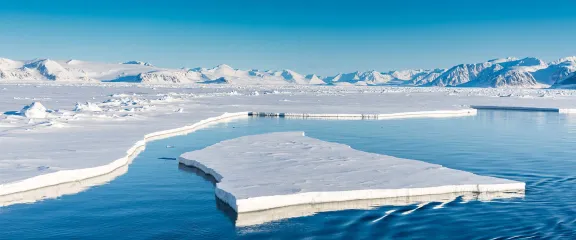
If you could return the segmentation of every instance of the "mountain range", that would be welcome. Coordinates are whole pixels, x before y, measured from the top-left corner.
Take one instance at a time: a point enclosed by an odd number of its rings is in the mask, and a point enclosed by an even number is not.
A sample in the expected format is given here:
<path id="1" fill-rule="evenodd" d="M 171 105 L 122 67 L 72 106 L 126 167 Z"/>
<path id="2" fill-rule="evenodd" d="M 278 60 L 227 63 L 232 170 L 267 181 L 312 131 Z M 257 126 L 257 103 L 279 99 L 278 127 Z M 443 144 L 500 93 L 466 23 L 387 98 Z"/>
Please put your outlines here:
<path id="1" fill-rule="evenodd" d="M 0 81 L 12 82 L 46 81 L 69 82 L 129 82 L 165 84 L 170 83 L 229 84 L 247 84 L 270 85 L 298 84 L 303 85 L 372 85 L 458 87 L 482 87 L 497 88 L 502 87 L 535 88 L 556 87 L 554 88 L 576 87 L 576 55 L 547 63 L 537 58 L 529 57 L 520 59 L 511 57 L 491 60 L 482 63 L 464 64 L 457 65 L 447 69 L 415 70 L 406 70 L 382 72 L 372 70 L 363 72 L 340 73 L 333 76 L 322 77 L 314 74 L 304 75 L 291 70 L 244 70 L 236 69 L 224 64 L 211 68 L 191 68 L 173 69 L 157 67 L 147 62 L 135 61 L 129 61 L 122 63 L 100 63 L 75 60 L 62 61 L 47 59 L 38 59 L 23 61 L 0 58 Z"/>

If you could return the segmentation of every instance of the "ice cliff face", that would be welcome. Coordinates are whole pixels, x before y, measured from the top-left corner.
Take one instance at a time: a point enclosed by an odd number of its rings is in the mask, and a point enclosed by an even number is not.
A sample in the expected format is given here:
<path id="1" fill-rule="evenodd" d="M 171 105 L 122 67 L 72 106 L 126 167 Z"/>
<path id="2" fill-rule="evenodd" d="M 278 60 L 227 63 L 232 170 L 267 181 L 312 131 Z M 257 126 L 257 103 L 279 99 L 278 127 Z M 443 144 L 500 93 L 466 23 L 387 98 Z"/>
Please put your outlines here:
<path id="1" fill-rule="evenodd" d="M 390 71 L 386 72 L 373 71 L 343 73 L 323 78 L 314 74 L 304 75 L 291 70 L 274 71 L 270 70 L 244 70 L 236 69 L 224 64 L 211 68 L 173 69 L 156 67 L 148 63 L 139 61 L 130 61 L 119 64 L 96 63 L 76 60 L 60 61 L 46 59 L 40 59 L 29 61 L 17 61 L 4 58 L 0 58 L 0 81 L 51 81 L 74 82 L 93 81 L 110 82 L 133 82 L 157 84 L 199 83 L 204 84 L 251 84 L 274 85 L 292 84 L 309 85 L 370 85 L 429 86 L 452 87 L 516 87 L 529 88 L 550 86 L 559 87 L 565 86 L 576 71 L 576 57 L 567 57 L 548 63 L 536 58 L 511 58 L 495 59 L 480 63 L 468 64 L 460 64 L 447 69 Z"/>

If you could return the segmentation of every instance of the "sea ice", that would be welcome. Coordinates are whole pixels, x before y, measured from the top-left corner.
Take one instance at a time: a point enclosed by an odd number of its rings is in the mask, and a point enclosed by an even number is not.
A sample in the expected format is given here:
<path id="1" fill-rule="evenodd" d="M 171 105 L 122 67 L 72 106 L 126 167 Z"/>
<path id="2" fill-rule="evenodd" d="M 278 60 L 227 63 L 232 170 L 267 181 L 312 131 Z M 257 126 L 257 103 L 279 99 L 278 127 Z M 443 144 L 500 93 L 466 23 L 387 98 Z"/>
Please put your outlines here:
<path id="1" fill-rule="evenodd" d="M 26 117 L 29 118 L 47 118 L 48 114 L 46 107 L 45 107 L 39 102 L 33 102 L 33 103 L 22 108 L 20 112 L 21 115 Z"/>
<path id="2" fill-rule="evenodd" d="M 99 106 L 93 103 L 89 102 L 87 102 L 84 104 L 78 102 L 75 106 L 74 111 L 79 112 L 83 111 L 86 112 L 101 112 L 102 110 Z"/>
<path id="3" fill-rule="evenodd" d="M 449 117 L 473 115 L 476 111 L 468 106 L 512 106 L 526 108 L 552 108 L 563 114 L 574 114 L 576 91 L 561 89 L 505 89 L 452 88 L 366 87 L 313 86 L 293 85 L 288 86 L 228 85 L 174 85 L 107 83 L 74 83 L 46 82 L 41 83 L 0 83 L 0 88 L 5 89 L 0 96 L 0 134 L 0 146 L 3 151 L 0 161 L 0 196 L 15 194 L 58 184 L 77 181 L 108 173 L 127 161 L 121 160 L 132 154 L 133 147 L 155 139 L 188 132 L 191 126 L 197 127 L 213 120 L 233 119 L 227 113 L 238 112 L 237 117 L 244 117 L 252 112 L 288 117 L 359 119 L 369 118 L 388 119 L 415 117 Z M 96 105 L 103 110 L 96 114 L 74 112 L 76 102 L 84 103 L 88 101 Z M 140 65 L 120 65 L 127 67 L 148 68 Z M 170 96 L 171 101 L 159 100 L 162 96 Z M 38 101 L 20 112 L 22 106 Z M 38 172 L 40 166 L 50 167 Z M 46 109 L 42 103 L 55 110 Z M 184 112 L 176 112 L 181 107 Z M 574 116 L 566 115 L 570 120 Z"/>
<path id="4" fill-rule="evenodd" d="M 295 205 L 398 197 L 409 197 L 426 195 L 471 192 L 484 193 L 525 189 L 525 183 L 504 179 L 479 175 L 424 162 L 359 151 L 342 144 L 327 142 L 304 136 L 304 132 L 281 132 L 258 135 L 246 136 L 218 143 L 201 150 L 185 153 L 180 156 L 179 162 L 185 165 L 197 168 L 214 177 L 217 181 L 216 196 L 239 213 L 265 210 Z"/>

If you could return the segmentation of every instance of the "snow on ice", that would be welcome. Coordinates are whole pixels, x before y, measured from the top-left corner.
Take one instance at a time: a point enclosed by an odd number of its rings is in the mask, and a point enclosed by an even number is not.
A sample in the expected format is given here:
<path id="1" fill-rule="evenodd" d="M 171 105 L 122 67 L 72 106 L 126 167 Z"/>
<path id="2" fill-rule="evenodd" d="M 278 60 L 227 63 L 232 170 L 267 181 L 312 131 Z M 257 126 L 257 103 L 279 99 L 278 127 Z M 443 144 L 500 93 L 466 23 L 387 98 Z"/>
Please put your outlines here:
<path id="1" fill-rule="evenodd" d="M 342 144 L 327 142 L 304 136 L 304 132 L 281 132 L 247 136 L 221 142 L 200 150 L 182 154 L 179 159 L 180 163 L 197 168 L 217 179 L 216 196 L 228 204 L 239 213 L 264 210 L 294 205 L 357 200 L 404 197 L 465 192 L 480 192 L 478 193 L 524 190 L 525 184 L 520 182 L 492 177 L 482 176 L 463 171 L 446 168 L 440 165 L 359 151 Z"/>
<path id="2" fill-rule="evenodd" d="M 148 141 L 194 130 L 208 123 L 247 116 L 248 112 L 279 113 L 290 113 L 296 116 L 404 116 L 408 113 L 434 111 L 458 111 L 470 112 L 469 106 L 508 106 L 538 108 L 573 109 L 576 96 L 575 91 L 562 89 L 535 89 L 425 88 L 369 86 L 249 85 L 225 85 L 191 84 L 185 85 L 129 83 L 105 83 L 99 82 L 65 83 L 49 81 L 30 83 L 1 83 L 0 108 L 0 148 L 4 151 L 0 158 L 0 195 L 7 195 L 102 175 L 129 163 L 127 159 Z M 126 67 L 153 68 L 149 66 L 135 64 L 115 64 Z M 76 61 L 69 64 L 81 66 L 89 63 Z M 19 62 L 5 61 L 9 64 L 20 66 Z M 49 71 L 57 76 L 58 71 Z"/>

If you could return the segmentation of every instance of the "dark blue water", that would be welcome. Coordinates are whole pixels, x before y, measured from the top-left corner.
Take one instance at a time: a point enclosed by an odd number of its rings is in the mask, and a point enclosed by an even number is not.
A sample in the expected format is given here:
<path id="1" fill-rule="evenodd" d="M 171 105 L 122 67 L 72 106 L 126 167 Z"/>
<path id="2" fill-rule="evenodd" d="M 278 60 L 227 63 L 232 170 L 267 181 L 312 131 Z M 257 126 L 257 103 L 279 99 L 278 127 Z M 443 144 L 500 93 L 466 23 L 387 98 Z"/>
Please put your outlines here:
<path id="1" fill-rule="evenodd" d="M 576 239 L 576 117 L 554 113 L 491 111 L 480 111 L 478 116 L 446 119 L 416 119 L 376 121 L 308 120 L 269 118 L 257 118 L 224 124 L 187 135 L 153 142 L 131 164 L 128 173 L 107 184 L 91 188 L 81 193 L 30 204 L 21 204 L 0 208 L 0 239 L 232 239 L 236 238 L 257 239 L 395 239 L 399 238 L 422 239 L 508 239 L 517 238 Z M 441 203 L 429 203 L 422 206 L 384 206 L 369 210 L 350 210 L 320 213 L 316 215 L 282 220 L 255 226 L 238 228 L 225 213 L 217 208 L 212 183 L 186 168 L 179 168 L 175 158 L 184 152 L 203 148 L 222 140 L 250 134 L 293 130 L 304 130 L 308 136 L 346 144 L 360 150 L 426 161 L 476 173 L 528 182 L 525 198 L 500 199 L 489 202 L 474 201 L 463 204 L 463 199 L 455 200 L 438 209 L 433 208 Z"/>

